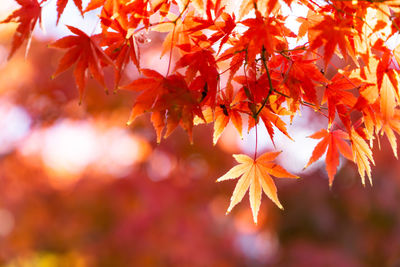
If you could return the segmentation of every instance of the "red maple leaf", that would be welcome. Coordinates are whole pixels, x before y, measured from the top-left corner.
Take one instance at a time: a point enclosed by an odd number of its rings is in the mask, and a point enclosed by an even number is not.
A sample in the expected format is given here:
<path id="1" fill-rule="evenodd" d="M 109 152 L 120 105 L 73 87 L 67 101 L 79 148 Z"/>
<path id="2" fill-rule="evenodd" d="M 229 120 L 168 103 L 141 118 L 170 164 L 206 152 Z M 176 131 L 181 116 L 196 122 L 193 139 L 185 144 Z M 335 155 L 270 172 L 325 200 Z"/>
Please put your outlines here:
<path id="1" fill-rule="evenodd" d="M 102 38 L 101 45 L 106 45 L 105 53 L 115 62 L 115 71 L 114 69 L 115 77 L 115 89 L 117 89 L 119 85 L 121 78 L 123 72 L 128 64 L 132 61 L 139 70 L 141 65 L 139 65 L 140 59 L 140 55 L 137 42 L 134 36 L 127 38 L 119 32 L 107 32 L 106 35 L 102 35 L 101 38 Z"/>
<path id="2" fill-rule="evenodd" d="M 137 39 L 135 37 L 134 32 L 129 32 L 129 26 L 126 20 L 113 18 L 112 14 L 109 14 L 107 10 L 103 9 L 100 17 L 103 25 L 105 25 L 108 27 L 103 27 L 102 33 L 95 36 L 101 40 L 100 45 L 102 46 L 106 46 L 105 52 L 115 63 L 115 89 L 118 88 L 122 73 L 130 61 L 134 63 L 138 70 L 140 69 L 140 52 Z"/>
<path id="3" fill-rule="evenodd" d="M 141 115 L 146 112 L 152 112 L 151 120 L 156 131 L 157 135 L 157 142 L 159 143 L 162 137 L 168 137 L 180 123 L 187 132 L 192 143 L 192 132 L 194 116 L 196 115 L 205 121 L 199 103 L 202 97 L 201 92 L 193 90 L 188 86 L 183 76 L 178 74 L 175 74 L 165 77 L 156 71 L 142 68 L 141 72 L 149 78 L 139 78 L 123 88 L 131 91 L 142 92 L 136 99 L 134 104 L 128 124 L 130 124 L 135 120 L 137 116 Z M 162 134 L 166 125 L 167 128 L 166 133 Z"/>
<path id="4" fill-rule="evenodd" d="M 284 36 L 291 37 L 296 37 L 296 35 L 289 30 L 284 24 L 280 17 L 278 16 L 264 18 L 260 13 L 261 12 L 256 11 L 256 18 L 250 18 L 243 21 L 240 23 L 248 27 L 248 30 L 243 34 L 237 47 L 238 49 L 235 51 L 240 51 L 242 46 L 247 47 L 247 58 L 248 62 L 253 62 L 256 58 L 257 54 L 264 48 L 269 56 L 277 50 L 287 49 L 288 45 Z"/>
<path id="5" fill-rule="evenodd" d="M 217 85 L 219 77 L 216 62 L 211 50 L 201 49 L 201 50 L 188 54 L 184 55 L 176 64 L 176 69 L 187 67 L 186 74 L 186 79 L 190 81 L 199 73 L 202 78 L 204 82 L 203 86 L 207 86 L 207 94 L 203 100 L 213 106 L 215 105 L 217 89 Z"/>
<path id="6" fill-rule="evenodd" d="M 326 86 L 324 96 L 322 103 L 327 102 L 328 104 L 328 116 L 329 122 L 328 129 L 334 120 L 336 111 L 341 115 L 341 118 L 347 117 L 347 114 L 341 114 L 340 112 L 347 109 L 341 105 L 352 108 L 356 104 L 357 98 L 350 92 L 348 90 L 359 88 L 361 87 L 361 80 L 354 78 L 347 78 L 344 74 L 337 73 Z M 348 122 L 344 122 L 344 124 L 348 125 Z"/>
<path id="7" fill-rule="evenodd" d="M 354 24 L 352 18 L 346 18 L 346 19 L 334 17 L 334 16 L 330 14 L 319 17 L 320 21 L 308 29 L 308 36 L 310 44 L 310 50 L 314 50 L 322 46 L 324 47 L 324 52 L 323 57 L 325 64 L 325 68 L 331 59 L 334 53 L 337 46 L 338 46 L 342 55 L 346 58 L 349 54 L 355 61 L 355 49 L 354 44 L 352 41 L 352 36 L 354 35 L 353 28 Z"/>
<path id="8" fill-rule="evenodd" d="M 292 60 L 288 61 L 285 57 L 278 57 L 279 61 L 282 61 L 283 68 L 283 72 L 286 73 L 286 79 L 284 80 L 286 88 L 290 96 L 295 102 L 301 98 L 303 98 L 308 101 L 318 106 L 319 106 L 317 99 L 316 84 L 321 84 L 327 81 L 327 80 L 317 67 L 316 67 L 314 59 L 307 59 L 304 51 L 299 50 L 291 53 L 290 58 Z"/>
<path id="9" fill-rule="evenodd" d="M 57 0 L 57 23 L 56 21 L 57 25 L 59 21 L 62 14 L 63 13 L 66 6 L 69 0 Z M 82 15 L 83 15 L 82 4 L 82 0 L 73 0 L 76 7 L 78 8 Z"/>
<path id="10" fill-rule="evenodd" d="M 32 32 L 38 20 L 41 22 L 41 6 L 37 0 L 15 0 L 21 7 L 20 9 L 16 10 L 4 20 L 0 22 L 0 23 L 4 23 L 15 22 L 19 24 L 13 37 L 12 46 L 10 53 L 8 58 L 11 58 L 17 49 L 22 45 L 25 40 L 28 40 L 27 52 L 29 50 L 29 46 L 31 38 Z"/>
<path id="11" fill-rule="evenodd" d="M 74 73 L 75 81 L 80 94 L 80 100 L 82 100 L 83 95 L 87 80 L 86 72 L 88 69 L 93 76 L 102 86 L 106 88 L 104 80 L 104 74 L 102 68 L 102 63 L 114 64 L 111 60 L 96 43 L 92 38 L 77 28 L 71 26 L 67 26 L 70 31 L 76 34 L 64 37 L 51 44 L 51 47 L 65 49 L 69 49 L 59 63 L 58 67 L 53 76 L 55 77 L 69 68 L 76 62 Z"/>

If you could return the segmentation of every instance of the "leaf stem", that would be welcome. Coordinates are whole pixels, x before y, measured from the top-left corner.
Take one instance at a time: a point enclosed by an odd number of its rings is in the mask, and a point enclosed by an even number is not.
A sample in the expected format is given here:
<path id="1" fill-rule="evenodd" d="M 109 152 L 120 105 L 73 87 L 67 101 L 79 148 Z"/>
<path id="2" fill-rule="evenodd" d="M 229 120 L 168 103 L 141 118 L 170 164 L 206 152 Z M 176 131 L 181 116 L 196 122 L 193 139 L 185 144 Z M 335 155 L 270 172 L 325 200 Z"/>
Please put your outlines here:
<path id="1" fill-rule="evenodd" d="M 254 117 L 257 122 L 257 118 L 259 114 L 265 106 L 270 96 L 274 90 L 272 83 L 272 80 L 270 75 L 269 70 L 266 63 L 265 50 L 266 52 L 264 45 L 262 48 L 261 55 L 262 63 L 264 67 L 265 68 L 269 83 L 269 89 L 268 94 L 264 100 L 261 107 L 259 109 L 254 116 Z"/>
<path id="2" fill-rule="evenodd" d="M 255 139 L 256 137 L 255 142 L 255 147 L 254 156 L 254 160 L 258 159 L 257 158 L 258 141 L 258 132 L 257 128 L 258 129 L 257 125 L 257 121 L 256 120 L 255 131 L 255 135 L 256 135 Z"/>
<path id="3" fill-rule="evenodd" d="M 303 105 L 310 106 L 315 108 L 317 106 L 313 103 L 311 103 L 303 100 L 299 100 L 299 102 Z M 291 98 L 290 96 L 278 91 L 275 88 L 273 91 L 278 94 L 286 98 Z M 319 109 L 329 110 L 328 109 L 327 107 L 319 106 Z"/>

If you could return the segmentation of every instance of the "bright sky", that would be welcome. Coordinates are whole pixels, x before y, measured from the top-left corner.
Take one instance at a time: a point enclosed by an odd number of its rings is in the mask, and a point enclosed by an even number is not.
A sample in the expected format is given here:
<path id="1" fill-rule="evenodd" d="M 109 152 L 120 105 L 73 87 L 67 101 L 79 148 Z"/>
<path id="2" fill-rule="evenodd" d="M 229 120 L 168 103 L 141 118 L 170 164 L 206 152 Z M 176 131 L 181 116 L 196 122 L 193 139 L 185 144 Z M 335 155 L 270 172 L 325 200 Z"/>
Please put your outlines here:
<path id="1" fill-rule="evenodd" d="M 99 11 L 97 10 L 86 13 L 84 19 L 81 15 L 77 8 L 74 6 L 72 0 L 68 3 L 61 17 L 58 25 L 56 27 L 57 16 L 56 11 L 56 1 L 48 1 L 43 7 L 43 12 L 42 10 L 43 18 L 43 30 L 37 27 L 34 33 L 37 38 L 47 40 L 45 39 L 49 39 L 49 35 L 52 38 L 64 36 L 71 33 L 65 25 L 73 26 L 79 28 L 88 34 L 96 33 L 100 32 L 100 27 L 99 20 L 97 16 Z M 83 0 L 83 7 L 87 6 L 88 0 Z"/>

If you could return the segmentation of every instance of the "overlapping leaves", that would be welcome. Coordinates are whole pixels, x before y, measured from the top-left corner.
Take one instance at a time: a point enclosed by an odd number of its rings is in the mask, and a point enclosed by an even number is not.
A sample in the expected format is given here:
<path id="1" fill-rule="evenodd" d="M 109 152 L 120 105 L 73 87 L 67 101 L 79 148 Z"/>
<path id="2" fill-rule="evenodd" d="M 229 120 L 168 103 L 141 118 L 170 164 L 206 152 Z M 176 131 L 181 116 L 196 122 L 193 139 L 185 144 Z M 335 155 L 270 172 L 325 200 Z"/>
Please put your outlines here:
<path id="1" fill-rule="evenodd" d="M 57 23 L 68 4 L 75 5 L 82 14 L 99 8 L 102 33 L 91 37 L 75 27 L 67 26 L 73 35 L 64 37 L 51 45 L 66 50 L 55 72 L 54 77 L 75 65 L 73 75 L 82 99 L 89 73 L 106 89 L 103 68 L 108 66 L 114 70 L 114 87 L 118 88 L 130 64 L 134 64 L 143 75 L 122 88 L 137 92 L 129 123 L 133 122 L 138 116 L 149 111 L 159 142 L 181 124 L 191 137 L 195 119 L 214 123 L 214 144 L 231 121 L 241 135 L 245 121 L 249 130 L 263 121 L 273 144 L 275 127 L 290 138 L 284 116 L 289 116 L 293 122 L 306 107 L 326 119 L 327 127 L 309 137 L 321 140 L 316 146 L 307 166 L 313 163 L 326 152 L 326 166 L 331 186 L 339 163 L 339 152 L 357 164 L 364 185 L 366 173 L 371 182 L 372 143 L 385 133 L 396 156 L 397 148 L 395 132 L 399 133 L 399 84 L 400 46 L 394 49 L 388 47 L 389 39 L 400 32 L 399 22 L 400 6 L 397 1 L 329 1 L 321 2 L 298 0 L 248 0 L 238 1 L 206 0 L 91 0 L 85 8 L 80 0 L 56 0 Z M 265 159 L 273 160 L 278 154 L 268 153 L 254 160 L 241 154 L 234 157 L 241 163 L 221 179 L 241 176 L 229 210 L 241 200 L 250 186 L 251 204 L 255 221 L 258 213 L 262 189 L 279 206 L 275 187 L 268 173 L 279 177 L 290 174 Z M 41 21 L 43 0 L 16 0 L 20 7 L 1 23 L 18 22 L 9 57 L 28 39 L 28 44 L 36 24 Z M 165 76 L 153 69 L 141 69 L 139 40 L 145 31 L 161 37 L 163 43 L 160 55 L 169 57 Z M 292 8 L 301 4 L 309 13 L 297 19 L 302 23 L 297 33 L 290 30 L 282 7 L 284 3 Z M 308 38 L 306 43 L 295 47 L 291 43 L 304 37 Z M 240 11 L 233 12 L 238 6 Z"/>

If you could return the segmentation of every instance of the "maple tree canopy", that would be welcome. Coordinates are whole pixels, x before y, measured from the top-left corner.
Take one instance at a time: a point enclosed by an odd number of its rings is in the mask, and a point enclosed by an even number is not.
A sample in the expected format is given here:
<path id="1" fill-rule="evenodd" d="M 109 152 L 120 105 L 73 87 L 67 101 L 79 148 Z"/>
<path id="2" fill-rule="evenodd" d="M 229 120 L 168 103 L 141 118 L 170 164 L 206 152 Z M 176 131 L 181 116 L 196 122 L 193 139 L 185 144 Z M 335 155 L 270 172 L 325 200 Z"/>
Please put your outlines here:
<path id="1" fill-rule="evenodd" d="M 326 152 L 326 168 L 331 186 L 337 170 L 340 154 L 356 164 L 363 184 L 367 175 L 372 185 L 370 163 L 374 163 L 371 148 L 374 140 L 386 135 L 397 158 L 397 146 L 395 132 L 400 133 L 399 84 L 400 46 L 390 47 L 390 40 L 400 32 L 400 0 L 343 1 L 329 0 L 245 0 L 241 1 L 205 0 L 91 0 L 85 8 L 80 0 L 57 0 L 57 24 L 68 3 L 76 6 L 83 16 L 89 11 L 99 9 L 101 34 L 89 35 L 75 27 L 67 25 L 71 34 L 52 43 L 50 47 L 64 49 L 65 53 L 54 73 L 55 77 L 71 67 L 82 101 L 88 77 L 94 77 L 107 91 L 103 70 L 108 66 L 114 70 L 114 91 L 127 90 L 138 92 L 128 123 L 133 123 L 138 116 L 149 112 L 157 135 L 157 142 L 171 134 L 179 125 L 186 130 L 191 141 L 193 126 L 200 123 L 214 123 L 214 144 L 230 121 L 241 135 L 245 121 L 248 130 L 265 125 L 272 143 L 276 129 L 291 138 L 283 117 L 297 118 L 302 107 L 316 111 L 315 116 L 326 117 L 326 127 L 309 136 L 319 140 L 306 167 L 316 161 Z M 282 208 L 277 196 L 277 190 L 271 176 L 277 177 L 298 178 L 273 162 L 280 152 L 269 152 L 257 158 L 257 143 L 254 156 L 233 155 L 239 163 L 217 181 L 240 177 L 233 194 L 228 212 L 242 199 L 248 189 L 253 216 L 256 222 L 263 190 L 275 204 Z M 29 47 L 32 32 L 42 17 L 42 8 L 49 0 L 16 0 L 20 7 L 0 23 L 18 23 L 11 47 L 10 58 L 26 41 Z M 143 32 L 164 32 L 164 41 L 160 56 L 169 58 L 166 74 L 151 69 L 141 67 L 140 50 Z M 296 33 L 289 29 L 283 7 L 294 9 L 301 6 L 309 11 L 296 19 L 301 25 Z M 142 76 L 129 83 L 121 84 L 121 78 L 127 66 L 132 63 Z M 292 44 L 306 37 L 306 43 Z M 234 13 L 235 4 L 239 11 Z"/>

